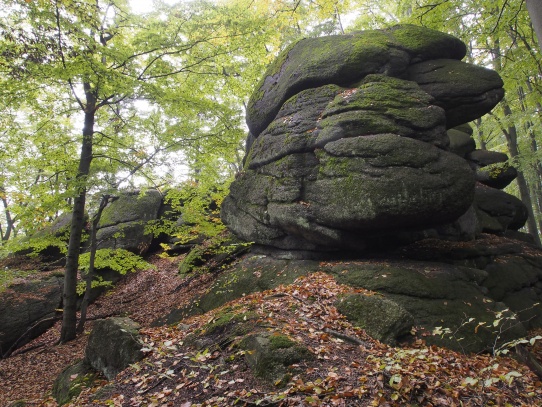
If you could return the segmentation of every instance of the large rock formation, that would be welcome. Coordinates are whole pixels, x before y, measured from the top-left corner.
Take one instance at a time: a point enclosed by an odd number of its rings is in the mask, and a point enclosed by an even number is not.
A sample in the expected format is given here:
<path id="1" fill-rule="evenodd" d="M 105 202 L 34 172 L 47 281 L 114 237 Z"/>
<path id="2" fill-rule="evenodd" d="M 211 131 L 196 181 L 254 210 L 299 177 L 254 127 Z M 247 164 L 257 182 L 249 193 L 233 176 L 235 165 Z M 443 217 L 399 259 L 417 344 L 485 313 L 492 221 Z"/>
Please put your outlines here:
<path id="1" fill-rule="evenodd" d="M 287 48 L 268 69 L 248 104 L 247 121 L 250 131 L 244 169 L 238 176 L 222 206 L 222 219 L 238 237 L 259 244 L 259 252 L 266 267 L 244 266 L 250 275 L 244 276 L 241 265 L 216 286 L 234 280 L 225 296 L 215 289 L 197 300 L 198 307 L 176 310 L 163 320 L 170 323 L 185 315 L 206 311 L 243 293 L 265 288 L 267 273 L 272 280 L 284 275 L 292 279 L 299 274 L 321 271 L 334 275 L 337 282 L 378 292 L 376 297 L 355 294 L 346 297 L 336 304 L 340 312 L 375 338 L 393 344 L 414 334 L 433 343 L 475 353 L 517 338 L 541 324 L 538 315 L 542 276 L 541 252 L 524 243 L 489 235 L 505 235 L 524 226 L 528 211 L 520 200 L 502 191 L 517 175 L 506 154 L 476 149 L 469 122 L 489 112 L 503 98 L 503 83 L 497 72 L 462 62 L 466 46 L 451 36 L 420 27 L 400 26 L 389 29 L 303 40 Z M 528 235 L 515 232 L 515 236 L 528 241 Z M 253 270 L 264 270 L 254 279 Z M 499 332 L 491 328 L 497 320 Z M 314 262 L 323 258 L 332 262 Z"/>
<path id="2" fill-rule="evenodd" d="M 285 50 L 269 68 L 253 95 L 247 108 L 247 122 L 251 132 L 248 138 L 244 170 L 233 184 L 222 208 L 222 219 L 237 236 L 264 246 L 293 251 L 361 250 L 383 244 L 412 242 L 429 236 L 450 239 L 473 239 L 481 230 L 502 232 L 509 228 L 519 229 L 525 221 L 512 198 L 504 197 L 506 210 L 487 208 L 484 189 L 474 187 L 477 180 L 492 189 L 504 187 L 515 174 L 513 170 L 504 169 L 497 178 L 487 171 L 488 160 L 480 162 L 467 126 L 455 128 L 490 111 L 503 97 L 502 81 L 496 72 L 459 61 L 465 54 L 465 45 L 454 37 L 428 29 L 412 26 L 398 26 L 387 30 L 365 31 L 347 35 L 302 40 Z M 496 223 L 491 227 L 477 219 L 486 215 Z"/>

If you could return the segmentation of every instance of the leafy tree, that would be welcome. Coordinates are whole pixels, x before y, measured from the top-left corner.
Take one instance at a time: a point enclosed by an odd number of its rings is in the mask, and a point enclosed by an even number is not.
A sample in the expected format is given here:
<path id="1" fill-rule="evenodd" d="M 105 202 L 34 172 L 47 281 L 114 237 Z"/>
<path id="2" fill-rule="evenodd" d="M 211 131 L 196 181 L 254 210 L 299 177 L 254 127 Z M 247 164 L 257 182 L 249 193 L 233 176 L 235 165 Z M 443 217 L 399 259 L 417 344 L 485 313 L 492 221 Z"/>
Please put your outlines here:
<path id="1" fill-rule="evenodd" d="M 130 15 L 125 1 L 81 1 L 45 2 L 8 1 L 9 13 L 2 24 L 5 40 L 2 44 L 2 55 L 15 61 L 3 73 L 3 77 L 24 81 L 17 91 L 29 94 L 32 87 L 51 87 L 79 111 L 78 119 L 83 129 L 79 140 L 81 148 L 76 171 L 70 173 L 68 191 L 73 200 L 72 221 L 68 248 L 63 302 L 64 312 L 61 342 L 75 338 L 77 271 L 87 194 L 94 179 L 107 178 L 111 182 L 122 170 L 134 173 L 167 149 L 178 147 L 194 139 L 207 138 L 212 134 L 192 136 L 186 127 L 182 133 L 172 130 L 173 125 L 160 119 L 161 113 L 154 106 L 160 103 L 172 106 L 174 100 L 184 108 L 170 109 L 178 121 L 202 128 L 211 105 L 220 105 L 220 100 L 202 97 L 197 91 L 209 96 L 209 85 L 199 77 L 224 75 L 224 69 L 215 64 L 231 51 L 231 38 L 242 38 L 246 33 L 229 24 L 228 19 L 223 19 L 217 6 L 201 3 L 176 7 L 172 16 L 164 13 L 173 11 L 162 6 L 153 14 L 144 18 Z M 140 145 L 132 130 L 138 126 L 146 132 L 148 144 Z M 137 116 L 136 104 L 144 100 L 151 113 L 142 118 Z M 177 95 L 172 92 L 183 88 Z"/>

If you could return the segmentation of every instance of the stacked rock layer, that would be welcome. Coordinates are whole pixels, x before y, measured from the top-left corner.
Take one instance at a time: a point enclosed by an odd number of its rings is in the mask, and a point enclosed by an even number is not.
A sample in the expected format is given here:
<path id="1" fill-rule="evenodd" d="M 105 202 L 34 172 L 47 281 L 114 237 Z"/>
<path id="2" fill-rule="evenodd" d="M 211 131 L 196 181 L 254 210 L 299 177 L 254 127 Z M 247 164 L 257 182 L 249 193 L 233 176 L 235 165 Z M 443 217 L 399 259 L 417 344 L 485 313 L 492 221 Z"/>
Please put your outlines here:
<path id="1" fill-rule="evenodd" d="M 456 38 L 433 30 L 408 25 L 379 30 L 301 40 L 285 50 L 269 68 L 250 100 L 247 111 L 248 137 L 244 171 L 240 173 L 222 207 L 222 218 L 231 230 L 242 239 L 285 250 L 357 250 L 393 241 L 404 243 L 430 236 L 459 239 L 473 238 L 481 229 L 479 219 L 483 204 L 473 207 L 477 181 L 482 181 L 498 194 L 504 180 L 495 181 L 489 174 L 483 181 L 486 165 L 479 163 L 474 145 L 466 126 L 452 129 L 488 113 L 503 97 L 502 79 L 494 71 L 462 62 L 467 47 Z M 508 222 L 504 228 L 520 227 L 521 219 Z"/>

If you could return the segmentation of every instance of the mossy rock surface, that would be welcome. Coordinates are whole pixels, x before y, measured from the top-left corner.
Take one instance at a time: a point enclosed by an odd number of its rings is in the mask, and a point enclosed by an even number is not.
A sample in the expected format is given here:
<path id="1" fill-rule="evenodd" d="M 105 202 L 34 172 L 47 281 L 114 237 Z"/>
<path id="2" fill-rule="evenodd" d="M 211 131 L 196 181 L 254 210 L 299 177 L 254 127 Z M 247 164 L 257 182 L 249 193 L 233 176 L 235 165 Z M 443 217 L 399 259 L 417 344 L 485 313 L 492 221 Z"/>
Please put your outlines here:
<path id="1" fill-rule="evenodd" d="M 437 105 L 443 108 L 446 112 L 446 122 L 449 129 L 476 119 L 491 111 L 504 96 L 503 82 L 497 72 L 486 68 L 451 59 L 436 59 L 430 61 L 426 61 L 410 66 L 407 78 L 418 83 L 423 90 L 434 97 Z"/>
<path id="2" fill-rule="evenodd" d="M 162 194 L 156 190 L 147 190 L 142 194 L 137 191 L 120 193 L 117 199 L 113 200 L 104 210 L 99 223 L 98 228 L 102 228 L 128 222 L 139 221 L 147 221 L 156 219 L 158 213 L 162 202 Z"/>
<path id="3" fill-rule="evenodd" d="M 352 85 L 361 80 L 368 74 L 384 72 L 389 76 L 402 76 L 410 63 L 438 58 L 450 58 L 461 59 L 465 55 L 466 47 L 460 40 L 437 31 L 410 25 L 404 25 L 385 30 L 364 31 L 343 35 L 304 39 L 287 48 L 279 56 L 269 67 L 251 98 L 247 108 L 247 123 L 252 134 L 256 137 L 271 123 L 286 100 L 303 90 L 329 84 L 344 86 Z"/>
<path id="4" fill-rule="evenodd" d="M 152 233 L 147 233 L 146 226 L 148 223 L 157 219 L 162 203 L 162 194 L 156 190 L 148 190 L 141 194 L 138 192 L 123 192 L 104 209 L 98 227 L 97 235 L 98 243 L 98 248 L 123 249 L 139 254 L 145 254 L 151 246 L 153 237 Z"/>
<path id="5" fill-rule="evenodd" d="M 268 381 L 277 383 L 284 382 L 284 376 L 293 370 L 289 367 L 304 360 L 315 358 L 308 349 L 288 336 L 278 332 L 270 333 L 266 332 L 249 335 L 240 342 L 239 347 L 246 351 L 245 356 L 247 363 L 253 371 L 256 376 Z"/>
<path id="6" fill-rule="evenodd" d="M 222 349 L 228 346 L 233 342 L 241 338 L 254 331 L 258 325 L 257 321 L 259 317 L 256 313 L 243 311 L 238 309 L 226 307 L 215 319 L 188 336 L 185 341 L 187 345 L 196 347 L 198 349 L 211 349 L 217 347 Z"/>
<path id="7" fill-rule="evenodd" d="M 85 387 L 91 387 L 97 376 L 97 372 L 89 365 L 82 361 L 80 361 L 65 368 L 56 379 L 53 385 L 52 394 L 59 406 L 66 404 L 78 396 Z"/>
<path id="8" fill-rule="evenodd" d="M 338 282 L 357 287 L 361 287 L 377 292 L 383 296 L 382 303 L 375 306 L 375 314 L 387 300 L 393 302 L 413 318 L 413 322 L 407 318 L 408 324 L 417 328 L 416 334 L 421 335 L 426 342 L 466 352 L 478 352 L 490 350 L 497 341 L 499 346 L 508 341 L 522 337 L 527 333 L 525 327 L 511 311 L 503 321 L 506 326 L 502 333 L 492 325 L 498 312 L 503 311 L 507 306 L 498 300 L 493 299 L 484 284 L 489 284 L 487 271 L 437 263 L 403 261 L 405 262 L 360 263 L 340 264 L 330 267 L 328 271 L 336 276 Z M 363 309 L 358 303 L 363 303 L 357 296 L 355 302 L 351 299 L 341 306 L 347 315 L 354 315 L 353 310 Z M 388 341 L 390 336 L 379 333 L 385 330 L 376 323 L 375 334 Z M 441 336 L 430 335 L 437 327 L 451 331 Z M 406 326 L 399 326 L 398 334 L 392 341 L 407 333 Z M 393 323 L 389 322 L 388 327 L 394 327 Z M 370 314 L 367 318 L 372 323 Z M 509 287 L 512 292 L 515 288 Z"/>
<path id="9" fill-rule="evenodd" d="M 95 322 L 85 350 L 85 362 L 96 370 L 101 372 L 110 380 L 131 364 L 141 360 L 144 356 L 141 350 L 143 343 L 139 334 L 139 324 L 128 318 L 118 317 L 107 318 Z"/>
<path id="10" fill-rule="evenodd" d="M 319 270 L 319 263 L 315 261 L 297 260 L 283 260 L 261 255 L 247 254 L 239 262 L 220 275 L 206 294 L 194 299 L 192 305 L 184 308 L 174 310 L 167 315 L 155 321 L 154 325 L 172 324 L 180 321 L 187 316 L 201 314 L 218 307 L 228 302 L 242 297 L 253 292 L 262 291 L 274 288 L 282 284 L 289 284 L 299 277 Z"/>
<path id="11" fill-rule="evenodd" d="M 378 295 L 350 294 L 340 299 L 336 304 L 337 308 L 341 314 L 345 315 L 347 319 L 357 326 L 364 329 L 368 335 L 384 343 L 395 345 L 397 340 L 409 334 L 414 324 L 414 317 L 400 305 L 395 302 Z"/>
<path id="12" fill-rule="evenodd" d="M 250 244 L 240 240 L 233 235 L 228 234 L 222 234 L 193 247 L 183 260 L 179 265 L 179 271 L 182 276 L 192 273 L 217 271 L 216 269 L 227 265 L 231 262 L 238 256 L 250 249 Z"/>
<path id="13" fill-rule="evenodd" d="M 42 278 L 38 278 L 27 281 L 14 282 L 0 293 L 0 346 L 1 352 L 6 352 L 15 345 L 15 349 L 24 345 L 45 332 L 56 322 L 57 309 L 61 307 L 63 282 L 63 277 L 47 275 Z"/>

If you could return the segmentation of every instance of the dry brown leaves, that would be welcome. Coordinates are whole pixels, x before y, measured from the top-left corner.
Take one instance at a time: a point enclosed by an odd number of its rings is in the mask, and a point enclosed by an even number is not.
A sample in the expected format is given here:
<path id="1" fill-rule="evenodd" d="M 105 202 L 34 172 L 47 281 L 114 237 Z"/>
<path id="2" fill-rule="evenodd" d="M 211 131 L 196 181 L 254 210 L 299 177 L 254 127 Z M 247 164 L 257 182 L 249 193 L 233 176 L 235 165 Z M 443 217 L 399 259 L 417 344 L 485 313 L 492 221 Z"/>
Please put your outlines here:
<path id="1" fill-rule="evenodd" d="M 310 350 L 315 359 L 292 366 L 292 375 L 281 383 L 267 383 L 255 378 L 246 363 L 244 353 L 236 345 L 236 337 L 228 346 L 197 350 L 185 345 L 186 335 L 220 317 L 222 309 L 186 320 L 178 327 L 148 328 L 151 321 L 175 307 L 182 306 L 199 291 L 205 290 L 213 278 L 207 276 L 177 290 L 182 281 L 177 276 L 177 267 L 168 260 L 154 258 L 159 270 L 142 272 L 129 277 L 112 292 L 99 300 L 90 311 L 91 316 L 127 314 L 142 324 L 147 356 L 143 361 L 127 369 L 116 378 L 107 397 L 95 401 L 94 389 L 86 389 L 72 405 L 77 406 L 230 406 L 234 405 L 289 406 L 395 406 L 413 405 L 434 406 L 542 406 L 542 385 L 528 369 L 510 358 L 492 357 L 488 355 L 468 356 L 437 347 L 426 347 L 421 341 L 408 348 L 394 348 L 372 340 L 361 329 L 354 327 L 337 312 L 334 303 L 342 294 L 354 292 L 353 288 L 337 284 L 329 275 L 318 273 L 297 280 L 295 284 L 260 293 L 252 294 L 225 306 L 239 313 L 256 313 L 259 329 L 288 336 Z M 27 346 L 44 346 L 0 362 L 0 405 L 19 399 L 33 400 L 33 405 L 52 406 L 56 405 L 47 395 L 53 380 L 63 367 L 82 357 L 86 335 L 67 345 L 53 346 L 59 332 L 57 328 Z"/>
<path id="2" fill-rule="evenodd" d="M 187 329 L 165 328 L 145 330 L 148 356 L 144 362 L 121 373 L 117 378 L 113 393 L 107 401 L 92 400 L 93 388 L 86 392 L 73 406 L 96 406 L 107 405 L 130 406 L 225 406 L 238 405 L 327 406 L 400 406 L 409 404 L 431 406 L 486 406 L 491 405 L 534 406 L 542 404 L 542 390 L 536 378 L 528 369 L 509 358 L 496 358 L 488 356 L 467 356 L 437 347 L 426 347 L 420 342 L 409 348 L 393 348 L 374 341 L 361 330 L 352 326 L 339 314 L 333 304 L 340 295 L 354 291 L 349 287 L 338 285 L 329 275 L 317 272 L 308 277 L 299 279 L 292 285 L 248 296 L 235 303 L 235 313 L 257 312 L 259 326 L 272 333 L 283 333 L 306 346 L 316 358 L 293 366 L 294 373 L 286 383 L 266 384 L 254 378 L 245 362 L 244 352 L 235 346 L 235 340 L 225 350 L 218 347 L 198 351 L 183 344 L 187 334 L 218 318 L 220 310 L 186 321 L 191 327 Z"/>

